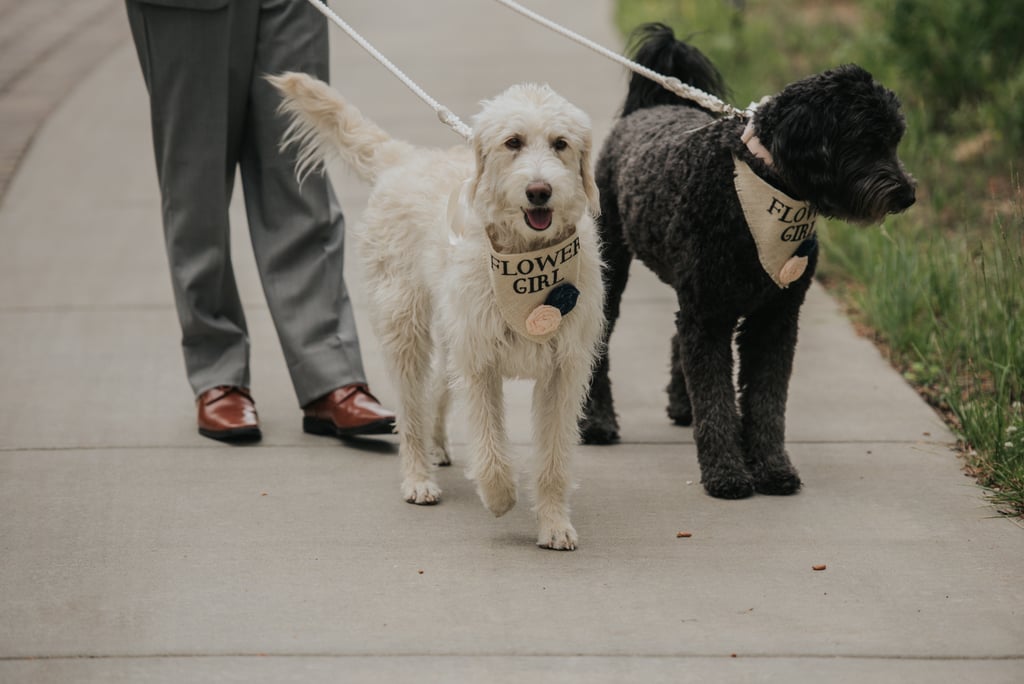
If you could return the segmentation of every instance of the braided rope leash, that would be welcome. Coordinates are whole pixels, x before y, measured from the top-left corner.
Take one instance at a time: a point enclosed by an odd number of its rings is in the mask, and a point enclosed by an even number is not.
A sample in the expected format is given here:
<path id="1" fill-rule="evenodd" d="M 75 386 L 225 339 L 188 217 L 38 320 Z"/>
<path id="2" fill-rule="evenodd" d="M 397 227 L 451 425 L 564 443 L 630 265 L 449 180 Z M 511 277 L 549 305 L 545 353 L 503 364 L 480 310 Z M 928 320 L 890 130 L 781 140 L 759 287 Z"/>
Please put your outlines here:
<path id="1" fill-rule="evenodd" d="M 495 0 L 510 9 L 622 65 L 630 70 L 659 84 L 663 87 L 681 97 L 695 102 L 705 109 L 731 116 L 742 116 L 745 112 L 724 102 L 707 92 L 681 82 L 678 78 L 662 75 L 611 50 L 544 17 L 512 0 Z"/>
<path id="2" fill-rule="evenodd" d="M 468 141 L 472 135 L 472 129 L 463 122 L 450 110 L 435 100 L 371 44 L 342 19 L 321 0 L 307 0 L 313 6 L 340 28 L 351 38 L 386 68 L 414 93 L 434 110 L 441 122 Z"/>

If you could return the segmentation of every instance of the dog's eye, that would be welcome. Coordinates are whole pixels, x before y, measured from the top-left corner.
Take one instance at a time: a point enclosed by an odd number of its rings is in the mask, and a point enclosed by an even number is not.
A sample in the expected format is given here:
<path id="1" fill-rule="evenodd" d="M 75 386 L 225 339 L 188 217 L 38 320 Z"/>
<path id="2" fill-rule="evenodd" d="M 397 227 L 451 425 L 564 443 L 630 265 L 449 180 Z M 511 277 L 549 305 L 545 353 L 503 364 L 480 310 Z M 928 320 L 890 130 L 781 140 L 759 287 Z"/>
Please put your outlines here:
<path id="1" fill-rule="evenodd" d="M 552 147 L 557 151 L 562 151 L 568 148 L 568 142 L 563 138 L 558 138 L 552 143 Z"/>
<path id="2" fill-rule="evenodd" d="M 519 150 L 523 145 L 522 139 L 517 136 L 513 136 L 504 142 L 506 148 L 512 150 Z"/>

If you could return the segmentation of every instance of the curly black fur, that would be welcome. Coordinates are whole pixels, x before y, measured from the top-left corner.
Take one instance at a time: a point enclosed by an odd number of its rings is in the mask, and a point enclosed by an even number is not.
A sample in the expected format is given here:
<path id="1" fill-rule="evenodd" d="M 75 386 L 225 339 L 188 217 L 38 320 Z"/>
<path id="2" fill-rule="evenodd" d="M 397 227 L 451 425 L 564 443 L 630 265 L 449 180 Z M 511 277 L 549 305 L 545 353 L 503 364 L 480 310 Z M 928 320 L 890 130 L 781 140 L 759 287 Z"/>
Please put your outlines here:
<path id="1" fill-rule="evenodd" d="M 895 151 L 906 127 L 896 97 L 857 65 L 847 65 L 794 83 L 761 105 L 753 117 L 754 131 L 774 158 L 771 166 L 752 154 L 740 138 L 746 121 L 739 118 L 714 119 L 709 113 L 670 94 L 653 92 L 646 81 L 634 78 L 621 116 L 605 144 L 595 170 L 601 194 L 601 230 L 605 275 L 607 335 L 612 333 L 634 255 L 676 290 L 679 306 L 673 343 L 668 413 L 678 425 L 694 424 L 703 485 L 712 496 L 741 499 L 754 493 L 792 494 L 802 485 L 784 447 L 785 407 L 797 335 L 799 311 L 817 265 L 816 247 L 802 278 L 782 289 L 763 270 L 733 187 L 734 156 L 746 162 L 763 179 L 794 198 L 809 201 L 820 214 L 859 223 L 873 223 L 914 203 L 914 181 L 905 173 Z M 725 90 L 717 71 L 695 48 L 676 40 L 667 26 L 645 26 L 637 53 L 639 63 L 715 94 Z M 592 377 L 589 402 L 581 423 L 584 441 L 598 445 L 618 441 L 606 346 Z M 733 333 L 739 353 L 738 400 L 733 381 Z"/>

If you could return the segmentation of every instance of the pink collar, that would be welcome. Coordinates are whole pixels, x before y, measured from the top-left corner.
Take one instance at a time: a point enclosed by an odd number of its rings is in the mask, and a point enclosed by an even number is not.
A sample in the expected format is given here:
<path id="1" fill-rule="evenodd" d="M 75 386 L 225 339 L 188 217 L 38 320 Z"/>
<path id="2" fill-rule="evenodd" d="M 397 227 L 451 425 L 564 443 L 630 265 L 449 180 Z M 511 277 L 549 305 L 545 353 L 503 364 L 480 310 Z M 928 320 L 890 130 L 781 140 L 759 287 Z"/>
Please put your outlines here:
<path id="1" fill-rule="evenodd" d="M 747 123 L 745 128 L 741 135 L 741 139 L 745 144 L 751 153 L 765 162 L 769 167 L 773 166 L 773 158 L 770 152 L 761 142 L 754 132 L 753 120 L 751 118 Z"/>

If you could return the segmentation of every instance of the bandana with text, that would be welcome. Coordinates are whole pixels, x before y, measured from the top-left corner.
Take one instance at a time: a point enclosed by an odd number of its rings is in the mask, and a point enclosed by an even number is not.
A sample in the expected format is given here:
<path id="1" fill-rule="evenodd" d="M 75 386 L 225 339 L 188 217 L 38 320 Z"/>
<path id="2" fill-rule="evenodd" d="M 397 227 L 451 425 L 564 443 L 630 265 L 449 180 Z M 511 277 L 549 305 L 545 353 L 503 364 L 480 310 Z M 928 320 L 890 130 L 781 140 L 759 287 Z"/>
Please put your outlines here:
<path id="1" fill-rule="evenodd" d="M 801 244 L 815 237 L 817 212 L 806 202 L 794 199 L 768 184 L 754 173 L 746 163 L 734 157 L 735 171 L 734 185 L 746 220 L 756 245 L 760 262 L 765 271 L 780 288 L 784 288 L 803 274 L 808 258 L 795 255 Z"/>
<path id="2" fill-rule="evenodd" d="M 544 304 L 551 290 L 564 284 L 578 284 L 580 269 L 580 240 L 575 231 L 562 242 L 540 250 L 515 254 L 502 254 L 491 249 L 489 257 L 490 271 L 493 290 L 500 310 L 507 323 L 515 332 L 538 343 L 545 341 L 555 334 L 555 329 L 540 335 L 531 334 L 527 328 L 527 319 L 536 308 Z"/>

